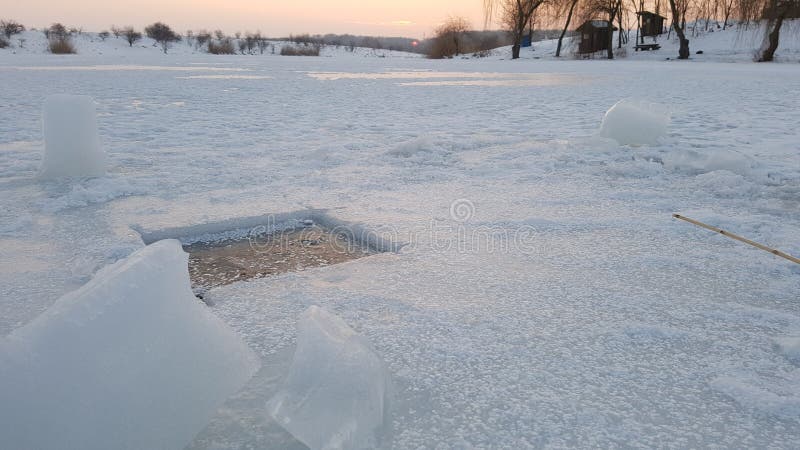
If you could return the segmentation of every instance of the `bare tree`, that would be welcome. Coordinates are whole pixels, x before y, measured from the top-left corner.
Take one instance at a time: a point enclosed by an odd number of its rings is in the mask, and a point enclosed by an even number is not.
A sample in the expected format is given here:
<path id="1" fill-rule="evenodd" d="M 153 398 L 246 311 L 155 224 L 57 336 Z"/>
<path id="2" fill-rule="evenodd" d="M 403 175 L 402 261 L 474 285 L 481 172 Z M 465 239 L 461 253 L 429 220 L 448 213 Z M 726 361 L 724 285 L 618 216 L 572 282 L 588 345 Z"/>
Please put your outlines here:
<path id="1" fill-rule="evenodd" d="M 450 17 L 441 25 L 436 29 L 434 41 L 429 52 L 429 57 L 434 58 L 440 58 L 456 56 L 465 52 L 464 46 L 465 34 L 469 31 L 470 25 L 468 21 L 461 17 Z"/>
<path id="2" fill-rule="evenodd" d="M 686 14 L 689 7 L 689 0 L 668 0 L 672 15 L 672 25 L 679 40 L 679 52 L 678 59 L 688 59 L 690 54 L 689 45 L 689 41 L 686 37 L 685 32 Z"/>
<path id="3" fill-rule="evenodd" d="M 722 2 L 721 3 L 723 18 L 723 25 L 722 29 L 724 30 L 728 27 L 728 22 L 734 10 L 736 4 L 734 0 L 718 0 Z"/>
<path id="4" fill-rule="evenodd" d="M 513 41 L 512 46 L 512 59 L 516 59 L 520 57 L 521 44 L 527 27 L 533 15 L 538 8 L 545 3 L 545 0 L 484 0 L 484 6 L 485 20 L 486 26 L 492 20 L 496 12 L 500 12 L 503 25 L 511 32 Z"/>
<path id="5" fill-rule="evenodd" d="M 800 0 L 766 0 L 761 9 L 766 23 L 766 29 L 764 32 L 764 39 L 756 55 L 756 61 L 761 62 L 769 62 L 775 60 L 775 51 L 777 50 L 780 39 L 781 28 L 791 8 L 800 8 Z"/>
<path id="6" fill-rule="evenodd" d="M 12 35 L 18 34 L 24 31 L 25 27 L 21 24 L 13 20 L 2 20 L 0 23 L 0 30 L 7 39 L 10 39 Z"/>
<path id="7" fill-rule="evenodd" d="M 173 31 L 169 26 L 161 22 L 157 22 L 145 28 L 145 32 L 147 36 L 154 40 L 157 44 L 161 45 L 163 51 L 166 55 L 168 49 L 172 42 L 180 41 L 181 40 L 180 36 Z"/>
<path id="8" fill-rule="evenodd" d="M 120 33 L 125 39 L 129 44 L 129 47 L 132 47 L 133 44 L 142 38 L 142 33 L 138 32 L 131 26 L 127 26 L 119 30 Z"/>
<path id="9" fill-rule="evenodd" d="M 195 34 L 195 38 L 196 48 L 199 49 L 204 46 L 208 42 L 210 42 L 212 35 L 208 31 L 204 30 L 200 30 Z"/>
<path id="10" fill-rule="evenodd" d="M 556 50 L 555 57 L 560 57 L 562 46 L 563 39 L 565 36 L 568 30 L 576 8 L 580 0 L 568 0 L 561 3 L 562 7 L 560 12 L 562 12 L 563 8 L 567 8 L 567 13 L 563 28 L 561 33 L 559 36 Z"/>

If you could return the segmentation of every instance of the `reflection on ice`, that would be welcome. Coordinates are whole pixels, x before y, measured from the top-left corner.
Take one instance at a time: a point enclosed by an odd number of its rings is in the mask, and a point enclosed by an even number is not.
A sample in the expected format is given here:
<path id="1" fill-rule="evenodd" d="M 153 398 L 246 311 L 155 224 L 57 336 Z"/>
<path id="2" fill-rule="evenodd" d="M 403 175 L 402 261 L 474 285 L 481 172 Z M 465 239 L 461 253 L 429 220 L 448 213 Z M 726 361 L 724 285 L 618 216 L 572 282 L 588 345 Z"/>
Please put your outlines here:
<path id="1" fill-rule="evenodd" d="M 511 86 L 549 86 L 571 84 L 579 84 L 588 82 L 588 78 L 570 75 L 562 75 L 552 76 L 552 74 L 545 74 L 540 77 L 531 77 L 508 79 L 490 79 L 456 80 L 424 81 L 407 82 L 401 83 L 399 85 L 408 86 L 481 86 L 488 87 Z"/>
<path id="2" fill-rule="evenodd" d="M 585 83 L 590 78 L 571 74 L 549 73 L 509 73 L 487 72 L 446 72 L 424 71 L 388 71 L 384 72 L 311 72 L 307 74 L 311 77 L 323 81 L 332 81 L 346 79 L 357 79 L 376 80 L 380 79 L 415 80 L 437 80 L 435 81 L 411 81 L 399 83 L 408 86 L 542 86 Z"/>
<path id="3" fill-rule="evenodd" d="M 250 71 L 249 69 L 202 66 L 187 67 L 175 66 L 127 65 L 89 65 L 85 66 L 17 66 L 7 67 L 6 69 L 38 71 L 190 71 L 194 72 L 203 71 L 228 71 L 241 72 Z"/>
<path id="4" fill-rule="evenodd" d="M 178 79 L 220 79 L 222 80 L 235 79 L 256 80 L 271 79 L 274 77 L 263 75 L 229 75 L 201 75 L 181 76 L 175 77 Z"/>

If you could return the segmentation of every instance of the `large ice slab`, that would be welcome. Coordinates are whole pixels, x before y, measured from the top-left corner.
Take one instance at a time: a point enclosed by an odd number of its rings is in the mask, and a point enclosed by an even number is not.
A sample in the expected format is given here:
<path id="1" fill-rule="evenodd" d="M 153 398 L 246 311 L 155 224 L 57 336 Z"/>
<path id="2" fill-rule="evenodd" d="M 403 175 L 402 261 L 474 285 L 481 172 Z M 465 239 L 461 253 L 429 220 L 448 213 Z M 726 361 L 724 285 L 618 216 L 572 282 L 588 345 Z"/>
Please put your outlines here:
<path id="1" fill-rule="evenodd" d="M 43 128 L 45 143 L 45 152 L 39 176 L 45 178 L 92 176 L 103 176 L 106 170 L 106 156 L 100 146 L 93 97 L 78 95 L 56 94 L 46 98 L 43 111 Z"/>
<path id="2" fill-rule="evenodd" d="M 625 99 L 618 102 L 609 109 L 602 120 L 600 135 L 616 140 L 620 145 L 649 145 L 656 144 L 659 138 L 666 134 L 669 121 L 669 116 L 661 110 L 659 106 L 645 102 L 629 99 Z"/>
<path id="3" fill-rule="evenodd" d="M 269 414 L 297 439 L 312 449 L 344 449 L 373 448 L 378 444 L 384 421 L 388 376 L 382 361 L 364 338 L 351 329 L 342 319 L 316 306 L 312 306 L 300 316 L 298 327 L 297 349 L 288 375 L 283 387 L 268 403 Z"/>
<path id="4" fill-rule="evenodd" d="M 186 255 L 177 240 L 155 242 L 102 271 L 83 287 L 61 298 L 45 313 L 0 341 L 0 448 L 17 449 L 121 449 L 175 449 L 184 447 L 207 423 L 224 400 L 239 389 L 258 370 L 258 359 L 236 334 L 194 297 L 190 290 Z"/>

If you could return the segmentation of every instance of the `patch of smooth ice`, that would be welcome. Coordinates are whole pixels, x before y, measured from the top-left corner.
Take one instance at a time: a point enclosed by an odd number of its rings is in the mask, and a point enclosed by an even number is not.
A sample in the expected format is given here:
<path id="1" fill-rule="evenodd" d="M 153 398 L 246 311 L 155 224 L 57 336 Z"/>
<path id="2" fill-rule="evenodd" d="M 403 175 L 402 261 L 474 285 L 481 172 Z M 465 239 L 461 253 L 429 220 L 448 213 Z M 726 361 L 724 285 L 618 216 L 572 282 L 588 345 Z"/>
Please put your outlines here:
<path id="1" fill-rule="evenodd" d="M 45 152 L 40 173 L 41 178 L 53 178 L 69 176 L 103 176 L 106 170 L 106 155 L 100 147 L 94 102 L 90 96 L 58 94 L 46 98 L 43 111 L 43 130 L 45 141 Z"/>
<path id="2" fill-rule="evenodd" d="M 776 416 L 795 419 L 800 418 L 800 397 L 796 396 L 780 395 L 766 390 L 760 387 L 738 379 L 733 377 L 725 376 L 714 379 L 710 384 L 712 388 L 736 401 L 739 405 Z"/>
<path id="3" fill-rule="evenodd" d="M 623 99 L 611 107 L 604 116 L 599 135 L 616 140 L 619 144 L 635 146 L 656 144 L 659 138 L 666 134 L 668 125 L 670 120 L 668 114 L 658 105 L 646 102 L 628 99 Z"/>
<path id="4" fill-rule="evenodd" d="M 268 403 L 268 412 L 274 420 L 300 441 L 312 449 L 340 449 L 373 448 L 378 444 L 383 425 L 387 391 L 388 375 L 382 361 L 375 353 L 367 341 L 353 330 L 340 318 L 316 306 L 311 306 L 299 317 L 297 347 L 289 373 L 282 388 Z"/>
<path id="5" fill-rule="evenodd" d="M 488 72 L 448 72 L 426 71 L 387 71 L 385 72 L 309 72 L 308 76 L 319 80 L 328 81 L 347 79 L 377 80 L 384 79 L 413 80 L 440 80 L 445 79 L 449 81 L 422 81 L 401 83 L 401 85 L 435 86 L 440 85 L 467 86 L 505 86 L 548 85 L 580 83 L 588 78 L 571 74 L 551 73 L 510 73 Z"/>
<path id="6" fill-rule="evenodd" d="M 190 76 L 180 76 L 175 78 L 180 79 L 203 79 L 226 80 L 236 79 L 247 80 L 259 80 L 272 79 L 272 76 L 250 75 L 194 75 Z"/>
<path id="7" fill-rule="evenodd" d="M 671 152 L 663 157 L 664 166 L 669 170 L 673 170 L 680 171 L 692 174 L 699 174 L 717 171 L 725 171 L 744 176 L 748 176 L 753 175 L 754 171 L 758 166 L 757 162 L 751 157 L 742 153 L 736 151 L 717 149 L 709 149 L 704 151 L 688 150 L 682 150 Z"/>
<path id="8" fill-rule="evenodd" d="M 76 65 L 74 66 L 20 66 L 8 67 L 4 69 L 32 71 L 190 71 L 194 72 L 201 71 L 223 71 L 242 72 L 249 71 L 249 69 L 239 68 L 214 67 L 206 66 L 201 67 L 197 66 L 192 67 L 145 65 L 88 65 L 82 66 Z"/>
<path id="9" fill-rule="evenodd" d="M 505 79 L 481 79 L 459 80 L 421 81 L 398 83 L 402 86 L 470 86 L 493 87 L 515 87 L 538 86 L 554 86 L 568 84 L 579 84 L 587 81 L 588 77 L 581 77 L 572 75 L 550 74 L 531 74 L 527 76 L 524 74 L 506 74 L 516 77 Z"/>
<path id="10" fill-rule="evenodd" d="M 187 258 L 178 241 L 170 240 L 155 243 L 100 271 L 83 287 L 61 298 L 49 309 L 30 323 L 14 331 L 0 343 L 0 448 L 16 449 L 31 448 L 41 449 L 182 448 L 202 429 L 225 399 L 237 391 L 258 370 L 258 359 L 236 334 L 194 297 L 189 286 Z"/>

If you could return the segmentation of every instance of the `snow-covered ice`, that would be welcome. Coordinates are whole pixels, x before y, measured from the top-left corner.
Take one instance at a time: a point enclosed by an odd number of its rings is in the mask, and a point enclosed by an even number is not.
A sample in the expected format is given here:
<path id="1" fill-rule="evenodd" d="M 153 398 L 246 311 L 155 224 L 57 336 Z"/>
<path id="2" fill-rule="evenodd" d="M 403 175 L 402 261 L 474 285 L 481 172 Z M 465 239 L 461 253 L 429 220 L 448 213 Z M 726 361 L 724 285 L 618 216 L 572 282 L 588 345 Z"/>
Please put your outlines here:
<path id="1" fill-rule="evenodd" d="M 606 113 L 602 120 L 600 132 L 601 136 L 607 137 L 615 140 L 622 145 L 651 145 L 657 143 L 658 139 L 666 134 L 669 118 L 663 107 L 655 104 L 629 99 L 623 99 L 612 106 Z"/>
<path id="2" fill-rule="evenodd" d="M 390 382 L 382 361 L 364 338 L 354 331 L 340 318 L 316 306 L 311 306 L 299 317 L 298 326 L 297 348 L 283 388 L 268 402 L 269 415 L 295 437 L 312 449 L 361 449 L 374 448 L 379 444 L 384 424 L 384 414 Z"/>
<path id="3" fill-rule="evenodd" d="M 188 258 L 177 241 L 166 240 L 153 244 L 98 272 L 89 283 L 57 300 L 51 308 L 31 322 L 15 330 L 0 343 L 0 447 L 10 449 L 55 449 L 70 448 L 93 449 L 123 448 L 175 449 L 186 445 L 208 422 L 222 402 L 241 387 L 259 367 L 258 359 L 233 331 L 196 299 L 190 290 L 187 266 Z"/>
<path id="4" fill-rule="evenodd" d="M 44 178 L 102 176 L 106 170 L 106 155 L 100 146 L 97 128 L 94 100 L 90 96 L 78 95 L 57 94 L 46 97 L 43 109 L 43 128 L 45 144 L 45 150 L 40 174 Z"/>
<path id="5" fill-rule="evenodd" d="M 137 230 L 156 232 L 316 208 L 336 219 L 392 235 L 404 248 L 339 265 L 224 286 L 207 292 L 213 313 L 237 332 L 260 357 L 264 369 L 219 408 L 189 448 L 302 448 L 264 411 L 289 369 L 297 340 L 297 317 L 312 304 L 327 309 L 358 330 L 385 363 L 394 384 L 387 448 L 668 447 L 800 447 L 800 421 L 795 411 L 800 370 L 777 343 L 800 335 L 800 269 L 789 262 L 671 218 L 672 212 L 692 217 L 796 255 L 800 254 L 800 64 L 750 64 L 753 47 L 739 46 L 730 53 L 714 53 L 735 40 L 737 29 L 692 38 L 692 49 L 706 50 L 689 61 L 663 60 L 677 53 L 670 39 L 661 50 L 614 61 L 532 60 L 549 49 L 543 42 L 513 63 L 501 54 L 483 59 L 436 61 L 403 57 L 374 58 L 328 48 L 328 58 L 196 55 L 182 42 L 164 55 L 148 41 L 129 50 L 121 39 L 92 43 L 80 36 L 78 55 L 59 58 L 30 51 L 0 56 L 0 215 L 0 334 L 4 336 L 32 322 L 62 295 L 85 284 L 95 272 L 144 246 Z M 41 106 L 46 96 L 67 91 L 94 97 L 101 145 L 108 153 L 108 174 L 92 180 L 41 180 Z M 654 144 L 627 147 L 596 135 L 605 112 L 623 97 L 665 106 L 672 117 L 665 133 Z M 797 59 L 797 38 L 778 50 L 783 61 Z M 469 200 L 471 213 L 453 218 L 450 207 L 459 199 Z M 186 78 L 231 73 L 249 78 Z M 539 77 L 560 83 L 511 83 Z M 341 74 L 332 80 L 312 76 L 321 73 Z"/>

